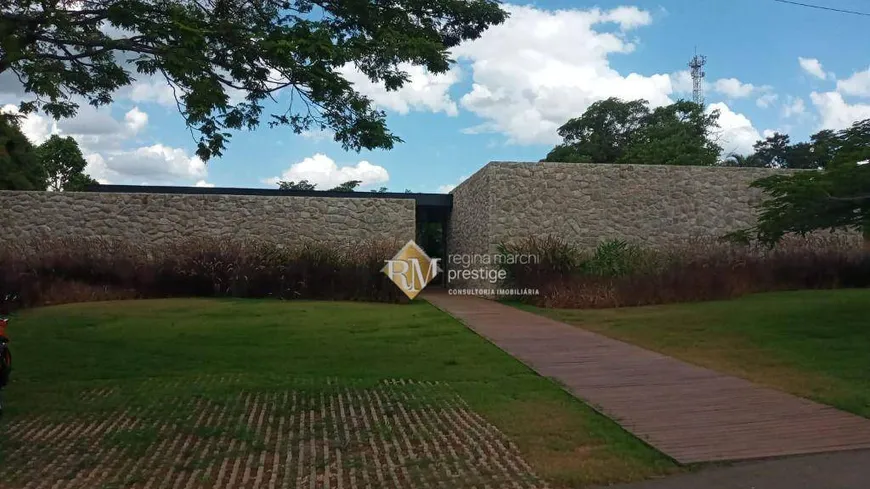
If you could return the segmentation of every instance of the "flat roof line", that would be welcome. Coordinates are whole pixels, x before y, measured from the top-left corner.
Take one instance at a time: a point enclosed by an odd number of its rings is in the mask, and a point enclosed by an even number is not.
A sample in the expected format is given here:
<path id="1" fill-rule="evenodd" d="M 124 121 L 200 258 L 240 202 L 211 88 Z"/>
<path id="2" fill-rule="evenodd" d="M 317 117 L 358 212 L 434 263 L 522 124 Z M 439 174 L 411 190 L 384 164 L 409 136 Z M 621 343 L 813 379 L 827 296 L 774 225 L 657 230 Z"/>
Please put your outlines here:
<path id="1" fill-rule="evenodd" d="M 223 195 L 268 196 L 312 197 L 335 198 L 374 198 L 413 199 L 418 206 L 447 207 L 452 207 L 452 195 L 433 193 L 408 193 L 390 192 L 382 193 L 366 191 L 341 192 L 337 191 L 306 191 L 254 188 L 218 187 L 155 186 L 137 185 L 90 185 L 84 191 L 89 192 L 122 193 L 163 194 L 196 195 Z"/>

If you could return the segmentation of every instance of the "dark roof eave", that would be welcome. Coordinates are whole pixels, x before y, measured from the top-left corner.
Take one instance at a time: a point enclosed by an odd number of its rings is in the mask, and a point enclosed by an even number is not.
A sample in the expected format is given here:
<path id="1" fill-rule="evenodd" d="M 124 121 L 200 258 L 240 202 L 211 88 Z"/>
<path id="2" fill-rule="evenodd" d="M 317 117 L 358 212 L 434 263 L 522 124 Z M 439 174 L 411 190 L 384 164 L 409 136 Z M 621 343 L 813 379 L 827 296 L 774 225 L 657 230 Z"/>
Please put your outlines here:
<path id="1" fill-rule="evenodd" d="M 432 193 L 401 193 L 393 192 L 381 193 L 366 191 L 343 192 L 331 191 L 305 191 L 253 188 L 213 187 L 157 186 L 133 185 L 91 185 L 86 188 L 85 192 L 124 193 L 158 194 L 203 195 L 224 195 L 269 196 L 314 197 L 337 198 L 377 198 L 410 199 L 415 200 L 417 206 L 438 207 L 452 207 L 452 195 Z"/>

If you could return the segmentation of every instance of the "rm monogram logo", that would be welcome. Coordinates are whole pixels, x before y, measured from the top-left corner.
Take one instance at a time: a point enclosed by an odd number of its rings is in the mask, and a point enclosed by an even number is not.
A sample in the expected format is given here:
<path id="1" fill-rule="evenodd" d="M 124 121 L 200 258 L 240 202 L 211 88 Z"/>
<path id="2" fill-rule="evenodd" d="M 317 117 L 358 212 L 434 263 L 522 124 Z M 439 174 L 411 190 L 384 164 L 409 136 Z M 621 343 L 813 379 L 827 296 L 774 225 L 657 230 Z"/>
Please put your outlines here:
<path id="1" fill-rule="evenodd" d="M 391 260 L 385 260 L 386 265 L 382 270 L 410 299 L 414 299 L 424 287 L 436 277 L 439 272 L 438 259 L 429 258 L 423 250 L 413 241 L 408 241 Z"/>

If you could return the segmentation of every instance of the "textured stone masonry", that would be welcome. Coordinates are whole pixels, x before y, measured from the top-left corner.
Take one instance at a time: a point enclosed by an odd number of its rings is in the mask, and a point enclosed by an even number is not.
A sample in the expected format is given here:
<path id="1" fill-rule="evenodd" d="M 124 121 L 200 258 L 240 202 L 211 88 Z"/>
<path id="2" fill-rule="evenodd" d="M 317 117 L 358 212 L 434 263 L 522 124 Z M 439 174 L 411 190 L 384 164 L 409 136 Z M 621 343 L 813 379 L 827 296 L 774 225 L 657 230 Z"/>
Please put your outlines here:
<path id="1" fill-rule="evenodd" d="M 744 168 L 556 163 L 530 163 L 492 162 L 453 190 L 454 208 L 449 230 L 449 253 L 494 254 L 497 244 L 531 236 L 553 235 L 580 246 L 591 248 L 604 240 L 621 239 L 652 247 L 676 244 L 692 238 L 721 236 L 729 232 L 751 226 L 756 222 L 754 206 L 764 197 L 762 192 L 749 186 L 752 181 L 784 170 Z M 484 283 L 470 284 L 464 286 L 488 286 Z"/>
<path id="2" fill-rule="evenodd" d="M 617 238 L 652 247 L 679 244 L 693 238 L 716 237 L 755 224 L 755 207 L 764 197 L 760 190 L 749 188 L 752 181 L 784 170 L 738 168 L 552 163 L 526 163 L 491 162 L 452 191 L 453 206 L 447 229 L 447 255 L 442 265 L 459 270 L 468 266 L 451 266 L 450 255 L 494 255 L 498 244 L 532 236 L 554 235 L 588 249 L 603 241 Z M 404 241 L 415 237 L 415 201 L 410 199 L 351 197 L 251 196 L 209 194 L 65 193 L 0 191 L 0 229 L 8 239 L 74 236 L 97 236 L 130 239 L 140 243 L 159 243 L 192 236 L 214 236 L 239 239 L 257 239 L 290 244 L 311 241 L 351 246 L 363 240 L 379 238 Z"/>
<path id="3" fill-rule="evenodd" d="M 154 244 L 195 236 L 213 236 L 237 239 L 260 239 L 277 243 L 322 242 L 349 245 L 368 239 L 412 240 L 415 233 L 415 203 L 412 199 L 299 197 L 291 196 L 189 195 L 180 194 L 36 192 L 0 191 L 0 227 L 6 239 L 33 239 L 70 236 L 119 238 Z"/>
<path id="4" fill-rule="evenodd" d="M 763 192 L 749 187 L 752 181 L 782 170 L 744 168 L 545 163 L 495 163 L 488 165 L 489 193 L 494 196 L 489 218 L 490 236 L 495 243 L 533 235 L 555 234 L 583 247 L 593 247 L 603 240 L 619 238 L 651 246 L 665 246 L 687 238 L 717 236 L 755 224 L 755 206 L 762 201 Z"/>

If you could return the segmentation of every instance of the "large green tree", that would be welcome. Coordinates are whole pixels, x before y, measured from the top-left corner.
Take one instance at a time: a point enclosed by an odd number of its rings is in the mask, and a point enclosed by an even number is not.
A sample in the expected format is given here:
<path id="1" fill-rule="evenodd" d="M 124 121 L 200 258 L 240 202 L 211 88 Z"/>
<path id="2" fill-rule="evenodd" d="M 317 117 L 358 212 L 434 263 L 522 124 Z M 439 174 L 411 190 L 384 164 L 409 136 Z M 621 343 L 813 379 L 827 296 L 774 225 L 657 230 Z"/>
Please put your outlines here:
<path id="1" fill-rule="evenodd" d="M 139 76 L 158 75 L 174 87 L 181 112 L 190 128 L 200 133 L 197 154 L 205 160 L 224 151 L 231 129 L 254 128 L 267 116 L 271 125 L 289 125 L 296 133 L 314 128 L 330 128 L 345 149 L 391 148 L 400 139 L 387 130 L 384 112 L 375 109 L 369 99 L 359 94 L 341 73 L 347 65 L 355 68 L 394 91 L 409 79 L 403 63 L 422 66 L 436 74 L 449 70 L 448 50 L 463 41 L 477 38 L 489 26 L 503 22 L 506 16 L 496 0 L 243 0 L 83 0 L 79 1 L 7 0 L 0 12 L 0 73 L 13 72 L 33 99 L 21 104 L 23 113 L 38 109 L 56 117 L 70 117 L 76 113 L 78 99 L 97 106 L 110 103 L 115 92 Z M 280 90 L 286 90 L 285 105 L 275 113 L 264 115 L 264 104 Z M 245 100 L 234 104 L 229 95 L 240 92 Z"/>
<path id="2" fill-rule="evenodd" d="M 709 166 L 717 163 L 721 148 L 712 139 L 714 131 L 718 128 L 718 111 L 707 113 L 702 105 L 689 101 L 679 101 L 670 105 L 657 108 L 646 118 L 644 123 L 631 139 L 619 163 L 662 165 L 698 165 Z"/>
<path id="3" fill-rule="evenodd" d="M 9 114 L 0 113 L 0 189 L 9 190 L 46 190 L 46 175 L 34 148 L 30 142 L 20 130 L 17 116 Z"/>
<path id="4" fill-rule="evenodd" d="M 828 161 L 823 161 L 825 155 L 821 153 L 816 157 L 814 143 L 802 143 L 792 144 L 788 135 L 777 133 L 757 142 L 754 147 L 755 152 L 754 157 L 761 162 L 763 166 L 771 168 L 813 169 L 825 167 Z M 830 131 L 824 131 L 812 137 L 829 137 Z"/>
<path id="5" fill-rule="evenodd" d="M 45 142 L 36 148 L 36 154 L 42 165 L 45 173 L 48 190 L 59 191 L 80 191 L 97 182 L 84 172 L 87 163 L 82 154 L 76 141 L 71 137 L 61 137 L 54 134 Z"/>
<path id="6" fill-rule="evenodd" d="M 621 159 L 632 137 L 645 122 L 645 118 L 649 115 L 648 102 L 644 100 L 624 101 L 617 98 L 610 98 L 592 104 L 581 116 L 570 120 L 558 129 L 559 136 L 563 138 L 563 142 L 551 150 L 544 161 L 599 163 L 616 163 Z"/>
<path id="7" fill-rule="evenodd" d="M 721 148 L 712 141 L 713 133 L 717 127 L 718 112 L 707 113 L 701 105 L 686 101 L 682 101 L 650 111 L 647 100 L 624 101 L 614 97 L 593 104 L 579 117 L 569 121 L 557 130 L 564 141 L 551 150 L 543 161 L 568 162 L 654 164 L 677 165 L 711 165 L 716 163 Z"/>
<path id="8" fill-rule="evenodd" d="M 752 162 L 754 166 L 773 168 L 800 169 L 814 169 L 825 168 L 832 160 L 837 147 L 837 134 L 830 130 L 823 130 L 811 136 L 810 141 L 792 144 L 789 136 L 778 132 L 756 142 L 753 148 L 755 153 L 750 155 L 747 161 Z"/>
<path id="9" fill-rule="evenodd" d="M 870 150 L 870 119 L 855 123 L 849 128 L 837 132 L 829 131 L 822 136 L 826 148 L 824 157 L 829 159 L 823 170 L 798 172 L 790 175 L 778 174 L 755 181 L 753 186 L 764 190 L 770 197 L 762 202 L 758 225 L 750 231 L 761 241 L 768 244 L 774 244 L 787 234 L 794 233 L 803 235 L 817 230 L 830 229 L 850 229 L 863 232 L 866 239 L 870 239 Z"/>

